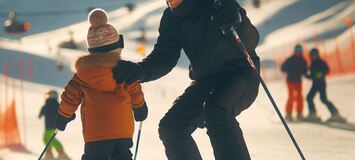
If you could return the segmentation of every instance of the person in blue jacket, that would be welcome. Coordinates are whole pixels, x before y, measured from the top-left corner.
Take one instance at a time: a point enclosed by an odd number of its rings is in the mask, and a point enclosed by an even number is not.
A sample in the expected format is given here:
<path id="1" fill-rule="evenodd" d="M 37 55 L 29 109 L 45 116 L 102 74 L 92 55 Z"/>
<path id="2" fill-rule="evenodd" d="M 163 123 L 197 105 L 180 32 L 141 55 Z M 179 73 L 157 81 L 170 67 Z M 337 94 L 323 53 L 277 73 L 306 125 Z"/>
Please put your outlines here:
<path id="1" fill-rule="evenodd" d="M 308 107 L 309 109 L 309 114 L 306 118 L 307 121 L 318 121 L 322 120 L 316 115 L 316 109 L 313 100 L 316 94 L 319 92 L 321 101 L 326 105 L 328 109 L 331 114 L 331 117 L 326 121 L 329 122 L 341 122 L 343 123 L 347 121 L 341 116 L 340 115 L 337 109 L 333 104 L 333 103 L 328 100 L 326 90 L 326 76 L 330 71 L 330 70 L 327 63 L 322 59 L 321 58 L 319 54 L 319 50 L 317 48 L 313 48 L 310 52 L 311 61 L 310 71 L 310 75 L 307 76 L 313 81 L 312 86 L 307 96 Z"/>

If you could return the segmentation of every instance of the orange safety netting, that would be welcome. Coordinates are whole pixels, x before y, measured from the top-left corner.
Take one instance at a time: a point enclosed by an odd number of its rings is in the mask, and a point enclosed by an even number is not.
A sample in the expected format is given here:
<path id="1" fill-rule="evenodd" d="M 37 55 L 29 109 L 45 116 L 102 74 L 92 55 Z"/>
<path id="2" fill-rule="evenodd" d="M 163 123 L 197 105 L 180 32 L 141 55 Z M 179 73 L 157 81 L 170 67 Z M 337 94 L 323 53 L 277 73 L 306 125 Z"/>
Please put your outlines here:
<path id="1" fill-rule="evenodd" d="M 2 109 L 0 106 L 0 146 L 10 146 L 21 145 L 21 143 L 19 131 L 17 122 L 16 111 L 16 106 L 15 101 L 14 99 L 10 105 L 6 107 L 5 112 L 1 111 Z"/>
<path id="2" fill-rule="evenodd" d="M 355 71 L 355 42 L 353 39 L 347 46 L 343 47 L 337 47 L 335 51 L 333 53 L 331 52 L 327 54 L 323 57 L 328 63 L 331 69 L 331 74 L 334 75 L 338 75 L 350 73 L 354 73 Z"/>
<path id="3" fill-rule="evenodd" d="M 5 115 L 2 107 L 0 103 L 0 146 L 4 146 L 6 144 L 5 141 Z"/>

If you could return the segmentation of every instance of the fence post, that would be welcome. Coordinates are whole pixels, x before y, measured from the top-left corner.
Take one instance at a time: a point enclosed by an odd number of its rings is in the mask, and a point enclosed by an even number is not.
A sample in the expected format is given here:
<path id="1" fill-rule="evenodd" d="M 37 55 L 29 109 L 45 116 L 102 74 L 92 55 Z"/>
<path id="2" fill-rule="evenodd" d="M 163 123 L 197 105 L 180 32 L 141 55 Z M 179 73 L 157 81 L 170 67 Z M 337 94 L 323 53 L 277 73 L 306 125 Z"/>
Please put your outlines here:
<path id="1" fill-rule="evenodd" d="M 33 72 L 33 63 L 32 56 L 30 56 L 29 59 L 28 71 L 28 75 L 30 82 L 32 80 Z"/>
<path id="2" fill-rule="evenodd" d="M 24 146 L 26 146 L 27 140 L 26 135 L 27 135 L 26 118 L 25 114 L 26 112 L 24 90 L 24 85 L 23 83 L 25 75 L 24 62 L 24 58 L 21 57 L 19 60 L 20 76 L 20 86 L 21 98 L 22 112 L 23 128 L 23 140 Z"/>
<path id="3" fill-rule="evenodd" d="M 6 146 L 8 143 L 6 136 L 7 128 L 6 126 L 7 122 L 7 118 L 6 114 L 8 106 L 9 106 L 8 101 L 9 97 L 8 99 L 8 79 L 9 69 L 8 64 L 5 64 L 4 67 L 4 89 L 5 91 L 4 96 L 5 108 L 4 112 L 5 110 L 4 119 L 4 130 L 5 134 L 4 141 Z"/>
<path id="4" fill-rule="evenodd" d="M 5 105 L 6 108 L 9 104 L 8 103 L 8 73 L 9 75 L 8 71 L 9 72 L 8 64 L 5 64 L 4 67 L 4 77 L 5 75 L 4 80 L 4 86 L 5 94 L 4 92 L 5 96 L 4 94 L 5 101 L 4 99 Z"/>

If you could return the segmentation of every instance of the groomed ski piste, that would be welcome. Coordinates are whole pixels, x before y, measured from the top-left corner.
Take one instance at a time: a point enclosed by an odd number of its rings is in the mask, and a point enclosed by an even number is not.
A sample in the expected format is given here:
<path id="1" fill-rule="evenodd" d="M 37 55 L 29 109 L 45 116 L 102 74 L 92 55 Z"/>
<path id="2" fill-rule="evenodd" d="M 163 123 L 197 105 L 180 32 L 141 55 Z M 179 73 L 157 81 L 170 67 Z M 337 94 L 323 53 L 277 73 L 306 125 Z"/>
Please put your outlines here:
<path id="1" fill-rule="evenodd" d="M 16 78 L 15 97 L 19 97 L 21 93 L 18 76 L 18 59 L 21 57 L 27 60 L 32 56 L 33 70 L 32 78 L 25 77 L 24 88 L 24 100 L 16 98 L 17 108 L 17 118 L 22 142 L 30 153 L 6 148 L 0 148 L 0 160 L 33 160 L 37 159 L 43 148 L 42 136 L 44 129 L 43 119 L 37 119 L 40 108 L 44 103 L 44 93 L 50 89 L 56 89 L 60 92 L 64 91 L 63 87 L 72 75 L 70 66 L 76 57 L 87 53 L 82 51 L 62 49 L 60 59 L 65 65 L 65 71 L 58 71 L 56 65 L 58 59 L 56 46 L 61 42 L 69 39 L 68 30 L 73 30 L 75 41 L 85 43 L 88 25 L 86 21 L 82 20 L 69 25 L 58 27 L 54 29 L 27 35 L 21 38 L 1 37 L 6 33 L 1 33 L 0 48 L 0 61 L 1 67 L 5 64 L 9 64 L 10 76 Z M 251 19 L 260 27 L 263 42 L 258 49 L 259 56 L 267 58 L 274 56 L 271 52 L 263 55 L 263 51 L 271 47 L 275 41 L 282 43 L 307 36 L 317 30 L 320 35 L 339 29 L 329 23 L 338 23 L 344 17 L 350 15 L 355 20 L 355 1 L 317 0 L 311 2 L 302 0 L 265 0 L 263 6 L 259 9 L 255 9 L 247 2 L 243 3 L 246 7 Z M 255 103 L 238 117 L 252 159 L 259 160 L 296 160 L 301 159 L 280 122 L 263 89 L 260 88 L 259 95 Z M 138 157 L 139 160 L 166 160 L 164 149 L 158 135 L 158 127 L 159 121 L 171 106 L 175 98 L 179 96 L 190 83 L 188 76 L 187 59 L 182 53 L 178 66 L 166 76 L 158 80 L 142 84 L 149 110 L 148 120 L 144 121 Z M 355 156 L 355 131 L 330 126 L 307 123 L 291 123 L 289 125 L 307 159 L 316 160 L 332 159 L 341 160 L 352 160 Z M 125 37 L 125 47 L 122 53 L 124 59 L 138 61 L 144 58 L 136 52 L 137 41 L 133 40 L 139 36 L 139 29 L 143 24 L 146 28 L 149 44 L 146 49 L 149 54 L 157 36 L 157 32 L 162 11 L 166 8 L 166 3 L 162 0 L 148 0 L 139 2 L 135 10 L 131 14 L 124 7 L 113 10 L 109 12 L 111 22 Z M 355 74 L 328 77 L 328 97 L 335 105 L 343 116 L 350 122 L 355 123 L 354 97 L 355 93 Z M 73 160 L 79 160 L 83 152 L 84 143 L 81 130 L 80 113 L 75 121 L 70 123 L 64 132 L 59 132 L 57 136 L 63 143 L 65 150 Z M 287 91 L 284 79 L 267 82 L 268 86 L 278 105 L 283 114 L 287 96 Z M 213 152 L 205 129 L 197 129 L 193 135 L 205 160 L 214 160 Z M 300 13 L 298 18 L 295 14 L 296 21 L 280 22 L 272 26 L 273 22 L 283 17 L 279 14 L 286 14 L 286 8 L 296 11 L 302 12 L 302 8 L 310 4 L 316 4 L 320 5 L 313 11 Z M 317 96 L 315 102 L 319 114 L 324 121 L 331 115 L 322 103 Z M 3 82 L 4 78 L 3 71 L 1 71 L 0 80 L 0 96 L 4 96 Z M 305 96 L 311 85 L 310 81 L 304 79 L 303 91 Z M 0 0 L 0 5 L 5 4 L 5 0 Z M 307 115 L 306 101 L 304 115 Z M 78 2 L 71 5 L 82 5 Z M 349 34 L 349 32 L 344 32 L 340 34 Z M 22 103 L 24 103 L 25 113 L 23 109 Z M 137 135 L 135 131 L 134 142 Z M 25 61 L 25 67 L 29 64 Z M 11 89 L 9 95 L 13 95 Z M 131 147 L 133 153 L 135 147 Z"/>

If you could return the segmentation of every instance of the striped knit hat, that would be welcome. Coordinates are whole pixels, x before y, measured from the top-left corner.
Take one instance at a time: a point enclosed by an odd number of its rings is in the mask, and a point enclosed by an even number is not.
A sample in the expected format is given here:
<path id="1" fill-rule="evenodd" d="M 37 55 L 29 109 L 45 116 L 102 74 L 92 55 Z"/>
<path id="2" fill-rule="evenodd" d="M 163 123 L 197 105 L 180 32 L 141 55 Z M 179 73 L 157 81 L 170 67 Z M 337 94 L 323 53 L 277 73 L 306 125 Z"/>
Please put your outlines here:
<path id="1" fill-rule="evenodd" d="M 88 49 L 90 53 L 95 53 L 108 52 L 118 48 L 123 48 L 123 39 L 122 35 L 120 35 L 113 25 L 109 24 L 108 21 L 108 17 L 106 11 L 98 8 L 93 10 L 89 13 L 88 20 L 89 21 L 91 26 L 90 27 L 88 31 L 87 38 L 87 44 L 89 49 Z"/>

